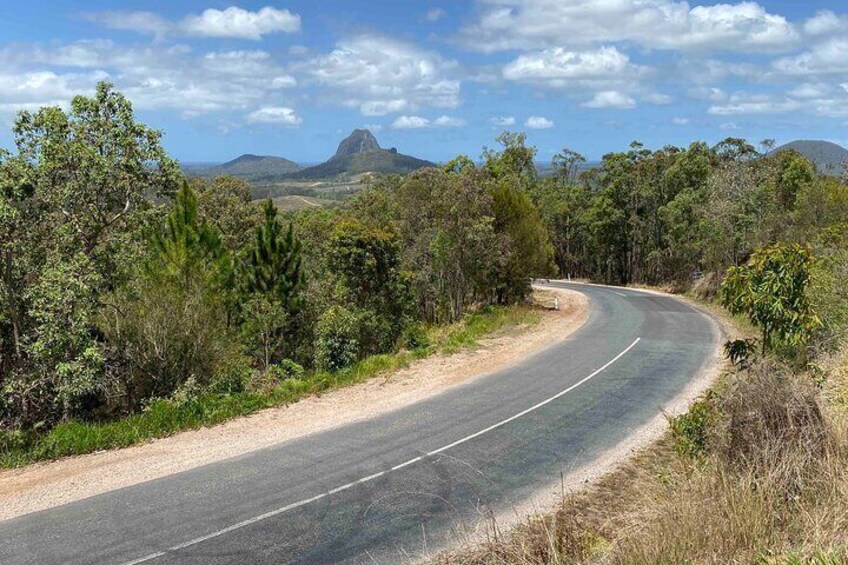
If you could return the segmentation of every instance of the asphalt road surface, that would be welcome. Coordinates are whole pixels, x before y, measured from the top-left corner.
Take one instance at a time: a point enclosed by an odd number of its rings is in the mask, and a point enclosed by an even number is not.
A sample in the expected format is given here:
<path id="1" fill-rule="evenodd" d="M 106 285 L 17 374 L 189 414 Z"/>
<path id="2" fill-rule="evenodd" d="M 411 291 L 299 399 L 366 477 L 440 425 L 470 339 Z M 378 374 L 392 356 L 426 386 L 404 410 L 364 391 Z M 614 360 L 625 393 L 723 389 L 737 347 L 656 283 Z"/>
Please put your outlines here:
<path id="1" fill-rule="evenodd" d="M 720 335 L 709 318 L 675 299 L 626 289 L 552 283 L 588 294 L 591 311 L 586 325 L 566 339 L 503 371 L 474 380 L 432 398 L 364 422 L 355 423 L 184 472 L 0 523 L 0 564 L 141 563 L 396 563 L 445 547 L 490 513 L 508 512 L 562 475 L 591 463 L 657 415 L 663 405 L 675 398 L 710 362 Z"/>

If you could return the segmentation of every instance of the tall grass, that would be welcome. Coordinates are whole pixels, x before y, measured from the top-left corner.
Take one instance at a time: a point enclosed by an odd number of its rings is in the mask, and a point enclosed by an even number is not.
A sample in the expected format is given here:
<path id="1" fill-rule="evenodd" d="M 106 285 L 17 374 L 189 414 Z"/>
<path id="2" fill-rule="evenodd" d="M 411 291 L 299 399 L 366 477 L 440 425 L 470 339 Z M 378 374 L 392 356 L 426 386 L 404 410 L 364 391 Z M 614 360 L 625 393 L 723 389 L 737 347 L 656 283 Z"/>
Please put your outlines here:
<path id="1" fill-rule="evenodd" d="M 301 379 L 287 379 L 266 391 L 248 391 L 222 394 L 202 392 L 179 399 L 153 399 L 142 411 L 118 420 L 105 422 L 83 422 L 73 421 L 59 424 L 43 435 L 37 432 L 0 434 L 0 467 L 11 468 L 38 461 L 129 446 L 152 439 L 165 437 L 181 431 L 210 426 L 264 409 L 293 403 L 307 396 L 360 382 L 379 375 L 391 373 L 407 367 L 414 361 L 436 353 L 450 354 L 475 345 L 483 338 L 524 326 L 533 325 L 540 320 L 539 310 L 525 306 L 486 308 L 469 314 L 461 321 L 451 325 L 426 328 L 426 345 L 413 350 L 371 356 L 351 366 L 334 373 L 320 372 L 310 374 Z"/>
<path id="2" fill-rule="evenodd" d="M 435 557 L 437 563 L 486 565 L 512 563 L 541 565 L 575 563 L 634 564 L 722 563 L 809 564 L 827 565 L 848 562 L 848 421 L 845 408 L 828 401 L 808 375 L 797 376 L 778 366 L 766 362 L 731 378 L 718 392 L 713 404 L 717 412 L 702 454 L 693 458 L 690 442 L 685 449 L 677 449 L 670 433 L 664 440 L 589 489 L 565 496 L 553 513 L 534 517 L 506 536 L 495 531 L 489 544 Z M 834 378 L 827 388 L 843 389 L 848 382 Z"/>

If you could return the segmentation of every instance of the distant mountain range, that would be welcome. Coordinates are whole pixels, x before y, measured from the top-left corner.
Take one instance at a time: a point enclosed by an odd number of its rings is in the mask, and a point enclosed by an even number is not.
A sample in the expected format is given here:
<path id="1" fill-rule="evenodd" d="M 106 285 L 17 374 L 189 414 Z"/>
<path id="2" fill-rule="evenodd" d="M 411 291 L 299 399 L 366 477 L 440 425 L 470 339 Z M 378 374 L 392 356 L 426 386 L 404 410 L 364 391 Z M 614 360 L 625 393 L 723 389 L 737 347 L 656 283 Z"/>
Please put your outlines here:
<path id="1" fill-rule="evenodd" d="M 844 169 L 844 165 L 848 159 L 848 150 L 832 142 L 811 140 L 798 140 L 786 144 L 774 150 L 776 152 L 787 150 L 793 150 L 798 152 L 816 165 L 821 173 L 833 176 L 837 176 L 841 175 Z"/>
<path id="2" fill-rule="evenodd" d="M 228 162 L 201 170 L 202 176 L 209 176 L 225 174 L 250 180 L 257 180 L 272 176 L 277 176 L 299 171 L 303 168 L 293 161 L 280 157 L 245 154 Z"/>
<path id="3" fill-rule="evenodd" d="M 210 167 L 192 167 L 187 171 L 198 176 L 230 175 L 253 181 L 263 181 L 267 182 L 285 180 L 314 179 L 325 179 L 345 175 L 349 176 L 366 173 L 388 173 L 405 174 L 424 167 L 436 166 L 432 162 L 401 154 L 394 148 L 382 149 L 373 134 L 368 129 L 356 129 L 348 137 L 341 141 L 335 154 L 328 160 L 321 164 L 305 168 L 290 160 L 280 157 L 252 155 L 246 154 L 226 163 Z"/>

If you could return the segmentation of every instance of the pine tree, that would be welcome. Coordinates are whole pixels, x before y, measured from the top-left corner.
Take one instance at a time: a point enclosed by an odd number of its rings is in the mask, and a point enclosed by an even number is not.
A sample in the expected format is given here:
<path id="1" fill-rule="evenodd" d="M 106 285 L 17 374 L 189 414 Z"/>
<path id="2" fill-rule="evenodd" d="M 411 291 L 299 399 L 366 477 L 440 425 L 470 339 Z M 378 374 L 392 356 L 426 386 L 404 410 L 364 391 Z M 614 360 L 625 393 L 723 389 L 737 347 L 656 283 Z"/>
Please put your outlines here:
<path id="1" fill-rule="evenodd" d="M 265 223 L 256 230 L 254 245 L 244 269 L 243 290 L 246 295 L 265 294 L 288 309 L 296 307 L 299 301 L 298 295 L 305 282 L 304 274 L 301 265 L 301 242 L 294 236 L 292 224 L 283 233 L 283 227 L 277 216 L 278 212 L 270 198 L 264 206 Z"/>
<path id="2" fill-rule="evenodd" d="M 206 221 L 201 219 L 198 210 L 198 199 L 194 190 L 186 183 L 176 195 L 172 209 L 167 217 L 163 229 L 154 234 L 153 243 L 154 255 L 147 265 L 148 273 L 152 275 L 176 277 L 180 284 L 186 288 L 195 282 L 212 277 L 220 287 L 228 286 L 232 272 L 232 266 L 229 254 L 223 245 L 218 231 Z"/>

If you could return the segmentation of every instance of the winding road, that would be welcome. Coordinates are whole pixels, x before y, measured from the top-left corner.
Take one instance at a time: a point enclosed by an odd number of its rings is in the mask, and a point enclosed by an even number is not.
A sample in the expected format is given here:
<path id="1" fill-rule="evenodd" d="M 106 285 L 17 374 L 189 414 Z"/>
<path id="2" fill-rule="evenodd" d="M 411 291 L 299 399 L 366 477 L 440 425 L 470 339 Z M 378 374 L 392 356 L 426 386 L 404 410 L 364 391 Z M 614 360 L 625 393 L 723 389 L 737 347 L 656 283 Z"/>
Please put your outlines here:
<path id="1" fill-rule="evenodd" d="M 465 528 L 474 528 L 485 515 L 507 513 L 568 473 L 590 464 L 649 422 L 712 362 L 721 336 L 712 319 L 674 298 L 635 290 L 553 282 L 551 286 L 574 289 L 589 296 L 590 314 L 587 323 L 570 337 L 505 370 L 469 382 L 424 401 L 372 419 L 304 437 L 249 454 L 0 523 L 0 564 L 140 563 L 395 563 L 442 548 Z"/>

